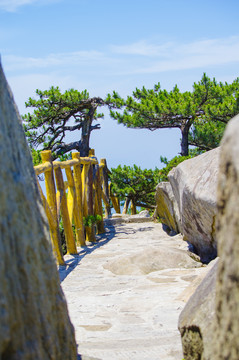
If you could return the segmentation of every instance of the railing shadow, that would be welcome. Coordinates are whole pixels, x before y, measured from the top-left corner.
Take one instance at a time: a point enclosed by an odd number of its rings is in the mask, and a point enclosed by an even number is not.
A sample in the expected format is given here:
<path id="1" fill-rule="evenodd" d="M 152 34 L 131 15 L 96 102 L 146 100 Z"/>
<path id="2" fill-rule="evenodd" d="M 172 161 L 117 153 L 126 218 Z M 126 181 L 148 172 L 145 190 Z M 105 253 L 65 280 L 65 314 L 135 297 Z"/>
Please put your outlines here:
<path id="1" fill-rule="evenodd" d="M 115 225 L 105 223 L 105 233 L 96 236 L 96 243 L 92 243 L 88 245 L 81 248 L 77 255 L 65 255 L 64 258 L 66 265 L 62 266 L 58 266 L 58 270 L 60 279 L 60 282 L 63 282 L 67 276 L 71 273 L 84 257 L 93 252 L 97 249 L 103 246 L 113 239 L 116 233 Z M 149 226 L 136 229 L 132 229 L 130 226 L 130 223 L 122 223 L 117 225 L 117 234 L 125 235 L 134 234 L 139 231 L 150 231 L 154 228 L 149 225 Z"/>
<path id="2" fill-rule="evenodd" d="M 71 273 L 84 257 L 93 252 L 97 249 L 103 246 L 108 243 L 108 242 L 114 238 L 116 231 L 115 232 L 115 227 L 111 225 L 112 226 L 105 226 L 106 232 L 102 234 L 96 236 L 96 243 L 92 243 L 88 245 L 81 248 L 78 254 L 74 255 L 66 255 L 64 256 L 65 260 L 65 265 L 58 266 L 58 271 L 60 279 L 60 282 L 64 281 L 67 276 Z"/>

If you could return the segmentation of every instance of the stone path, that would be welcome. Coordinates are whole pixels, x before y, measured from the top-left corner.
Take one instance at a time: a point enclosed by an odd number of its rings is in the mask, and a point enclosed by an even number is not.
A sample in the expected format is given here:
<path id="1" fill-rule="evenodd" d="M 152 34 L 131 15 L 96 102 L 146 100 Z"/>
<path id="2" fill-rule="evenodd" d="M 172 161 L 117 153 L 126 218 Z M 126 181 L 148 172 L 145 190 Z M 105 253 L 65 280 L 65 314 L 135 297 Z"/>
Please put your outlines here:
<path id="1" fill-rule="evenodd" d="M 177 326 L 178 318 L 190 293 L 186 288 L 206 269 L 188 255 L 188 246 L 179 235 L 171 237 L 164 232 L 161 224 L 152 222 L 144 223 L 123 223 L 112 226 L 108 226 L 105 234 L 99 237 L 97 243 L 79 250 L 79 255 L 73 256 L 64 256 L 68 267 L 59 269 L 62 287 L 66 297 L 71 320 L 75 328 L 76 338 L 79 353 L 88 356 L 104 360 L 179 360 L 183 358 L 181 347 L 181 341 Z"/>

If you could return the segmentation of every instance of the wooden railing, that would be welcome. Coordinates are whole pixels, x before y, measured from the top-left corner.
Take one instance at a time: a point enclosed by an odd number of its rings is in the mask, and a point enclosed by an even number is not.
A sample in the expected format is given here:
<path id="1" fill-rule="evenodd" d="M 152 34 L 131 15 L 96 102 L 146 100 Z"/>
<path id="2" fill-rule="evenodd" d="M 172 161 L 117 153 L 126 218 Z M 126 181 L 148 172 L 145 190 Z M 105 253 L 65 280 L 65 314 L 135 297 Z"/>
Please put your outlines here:
<path id="1" fill-rule="evenodd" d="M 65 264 L 62 252 L 59 225 L 60 216 L 61 216 L 63 224 L 66 241 L 67 253 L 72 254 L 77 254 L 77 246 L 85 246 L 86 241 L 95 242 L 95 225 L 84 226 L 83 218 L 87 219 L 91 216 L 100 215 L 101 219 L 96 225 L 98 234 L 103 233 L 104 229 L 102 201 L 103 200 L 106 218 L 110 216 L 109 188 L 108 187 L 108 171 L 105 159 L 101 159 L 99 164 L 94 155 L 94 150 L 90 151 L 89 157 L 80 157 L 80 153 L 72 153 L 72 160 L 64 161 L 52 161 L 51 151 L 41 151 L 42 164 L 35 166 L 35 171 L 36 175 L 44 174 L 45 179 L 46 197 L 44 194 L 38 180 L 38 185 L 42 200 L 48 220 L 51 238 L 54 252 L 59 265 Z M 64 169 L 68 181 L 64 183 L 62 169 Z M 74 222 L 76 240 L 75 240 L 72 226 Z"/>

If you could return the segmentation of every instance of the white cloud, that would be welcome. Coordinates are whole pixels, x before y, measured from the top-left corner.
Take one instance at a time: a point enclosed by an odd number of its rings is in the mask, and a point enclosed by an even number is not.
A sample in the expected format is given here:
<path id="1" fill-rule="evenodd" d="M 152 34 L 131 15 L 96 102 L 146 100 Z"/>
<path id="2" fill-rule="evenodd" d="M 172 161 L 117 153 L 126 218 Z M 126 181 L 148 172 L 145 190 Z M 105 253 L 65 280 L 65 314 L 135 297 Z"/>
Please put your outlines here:
<path id="1" fill-rule="evenodd" d="M 93 51 L 80 51 L 65 53 L 58 53 L 46 55 L 45 57 L 27 57 L 11 55 L 7 55 L 3 56 L 5 67 L 8 71 L 14 71 L 30 69 L 44 69 L 54 67 L 58 67 L 71 66 L 78 65 L 79 66 L 83 64 L 97 63 L 104 62 L 106 59 L 105 55 L 101 52 L 92 50 Z"/>
<path id="2" fill-rule="evenodd" d="M 18 8 L 22 7 L 22 6 L 35 4 L 39 5 L 44 5 L 50 3 L 52 3 L 60 1 L 61 0 L 41 0 L 41 3 L 39 4 L 39 1 L 37 0 L 0 0 L 0 10 L 3 10 L 9 12 L 14 12 L 18 10 Z"/>
<path id="3" fill-rule="evenodd" d="M 202 40 L 189 43 L 175 43 L 155 44 L 144 41 L 120 47 L 114 47 L 110 46 L 100 51 L 95 50 L 55 53 L 39 57 L 28 57 L 6 54 L 2 56 L 3 67 L 10 78 L 15 79 L 14 83 L 16 84 L 17 79 L 22 79 L 18 82 L 26 89 L 26 81 L 33 84 L 31 90 L 29 85 L 25 99 L 32 94 L 33 89 L 38 88 L 47 88 L 53 84 L 62 86 L 67 88 L 74 87 L 81 89 L 87 88 L 91 94 L 100 94 L 104 97 L 104 93 L 111 89 L 116 89 L 120 86 L 123 90 L 127 83 L 130 83 L 131 79 L 136 78 L 138 82 L 142 83 L 152 76 L 165 73 L 165 76 L 169 77 L 169 72 L 196 69 L 208 72 L 208 66 L 212 69 L 225 65 L 229 68 L 236 67 L 239 60 L 239 36 L 232 37 Z M 42 76 L 44 83 L 40 82 Z M 20 89 L 21 85 L 16 87 Z M 233 78 L 237 77 L 237 73 Z"/>
<path id="4" fill-rule="evenodd" d="M 24 5 L 28 5 L 36 2 L 38 0 L 0 0 L 0 9 L 7 11 L 12 12 L 16 11 L 18 8 Z"/>
<path id="5" fill-rule="evenodd" d="M 2 58 L 6 70 L 15 72 L 23 71 L 26 73 L 33 70 L 42 70 L 47 71 L 50 69 L 59 70 L 63 69 L 69 71 L 74 68 L 77 72 L 79 68 L 96 73 L 98 72 L 113 75 L 139 74 L 148 73 L 156 73 L 170 71 L 201 68 L 233 63 L 239 61 L 239 36 L 233 36 L 233 37 L 195 41 L 190 43 L 176 43 L 154 44 L 142 41 L 130 45 L 114 46 L 110 46 L 101 51 L 94 50 L 56 53 L 50 54 L 40 57 L 28 57 L 12 55 L 3 55 Z"/>
<path id="6" fill-rule="evenodd" d="M 160 56 L 164 57 L 169 55 L 168 54 L 170 50 L 173 45 L 173 43 L 167 43 L 159 45 L 155 44 L 151 44 L 144 40 L 142 40 L 129 45 L 113 45 L 112 44 L 111 49 L 113 53 L 129 55 L 137 55 L 154 57 L 155 56 Z"/>
<path id="7" fill-rule="evenodd" d="M 239 36 L 234 36 L 227 38 L 203 40 L 185 44 L 173 43 L 168 44 L 167 49 L 162 55 L 158 54 L 151 59 L 150 64 L 144 61 L 145 65 L 136 67 L 133 73 L 155 73 L 169 71 L 190 69 L 199 68 L 204 68 L 208 66 L 214 66 L 233 63 L 234 62 L 239 62 Z M 135 44 L 131 47 L 134 48 Z"/>

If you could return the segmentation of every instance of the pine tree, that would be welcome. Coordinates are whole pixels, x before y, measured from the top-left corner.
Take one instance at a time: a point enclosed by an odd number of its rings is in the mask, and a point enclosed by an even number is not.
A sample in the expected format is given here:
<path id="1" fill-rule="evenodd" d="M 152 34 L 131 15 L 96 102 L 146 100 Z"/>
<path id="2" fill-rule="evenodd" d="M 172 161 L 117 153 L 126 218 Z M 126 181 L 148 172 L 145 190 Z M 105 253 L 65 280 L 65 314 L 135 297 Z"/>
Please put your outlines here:
<path id="1" fill-rule="evenodd" d="M 153 89 L 146 89 L 144 86 L 141 90 L 137 88 L 132 95 L 124 99 L 115 91 L 107 96 L 106 101 L 110 108 L 111 117 L 129 128 L 133 128 L 154 130 L 162 128 L 179 128 L 181 132 L 181 156 L 187 156 L 189 151 L 189 144 L 202 149 L 208 150 L 219 145 L 225 126 L 230 119 L 239 112 L 239 77 L 230 84 L 221 82 L 219 83 L 214 79 L 212 80 L 204 73 L 201 80 L 197 83 L 193 83 L 193 91 L 180 92 L 176 84 L 172 91 L 162 90 L 159 82 Z M 120 109 L 123 111 L 116 111 Z"/>
<path id="2" fill-rule="evenodd" d="M 23 122 L 26 136 L 32 152 L 35 163 L 39 162 L 39 148 L 42 150 L 52 150 L 54 159 L 73 150 L 79 151 L 82 156 L 88 156 L 91 130 L 100 129 L 100 124 L 92 125 L 93 121 L 103 117 L 103 114 L 97 114 L 96 110 L 100 106 L 104 105 L 104 101 L 98 97 L 90 98 L 88 92 L 85 90 L 81 92 L 73 89 L 68 90 L 62 93 L 58 87 L 52 87 L 47 91 L 36 90 L 37 100 L 31 98 L 26 102 L 26 106 L 34 109 L 33 113 L 29 113 L 23 116 Z M 67 133 L 82 131 L 78 140 L 68 143 L 64 143 Z"/>
<path id="3" fill-rule="evenodd" d="M 155 208 L 155 189 L 159 181 L 160 177 L 160 173 L 158 169 L 153 170 L 149 169 L 142 169 L 134 164 L 133 167 L 124 165 L 123 168 L 120 164 L 117 168 L 112 168 L 111 171 L 110 178 L 112 185 L 112 192 L 115 193 L 123 199 L 127 198 L 130 202 L 131 200 L 133 204 L 136 208 L 136 206 L 146 208 Z"/>

